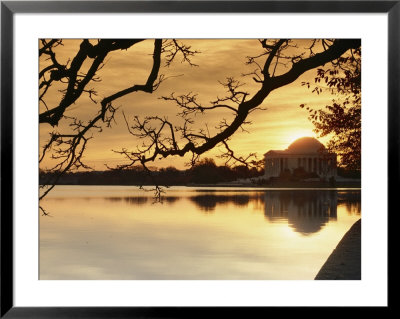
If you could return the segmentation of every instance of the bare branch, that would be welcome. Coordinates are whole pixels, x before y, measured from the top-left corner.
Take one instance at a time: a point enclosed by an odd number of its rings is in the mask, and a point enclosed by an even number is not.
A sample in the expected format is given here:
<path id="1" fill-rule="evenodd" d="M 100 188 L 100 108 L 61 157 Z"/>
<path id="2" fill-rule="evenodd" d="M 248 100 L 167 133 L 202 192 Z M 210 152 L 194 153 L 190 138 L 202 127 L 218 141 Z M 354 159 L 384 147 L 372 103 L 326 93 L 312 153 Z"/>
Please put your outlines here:
<path id="1" fill-rule="evenodd" d="M 162 100 L 173 101 L 182 109 L 180 115 L 186 119 L 184 126 L 177 129 L 182 133 L 182 137 L 187 143 L 180 147 L 174 137 L 174 146 L 164 143 L 161 136 L 161 132 L 166 123 L 164 119 L 156 118 L 160 122 L 159 131 L 154 127 L 149 126 L 149 118 L 145 121 L 135 126 L 136 136 L 150 141 L 143 149 L 133 153 L 137 160 L 132 160 L 133 164 L 139 161 L 143 164 L 154 160 L 159 157 L 164 158 L 170 156 L 183 156 L 190 152 L 195 158 L 221 143 L 228 149 L 227 157 L 243 162 L 244 158 L 236 157 L 225 142 L 239 129 L 244 130 L 243 125 L 251 123 L 246 120 L 248 115 L 260 106 L 269 93 L 296 80 L 302 73 L 338 58 L 348 50 L 360 46 L 360 40 L 336 40 L 325 50 L 305 58 L 301 55 L 295 55 L 290 59 L 292 66 L 287 72 L 277 76 L 270 76 L 268 70 L 274 58 L 289 58 L 282 53 L 285 48 L 292 47 L 286 39 L 270 41 L 261 41 L 262 46 L 267 50 L 268 54 L 263 69 L 265 75 L 260 88 L 251 98 L 247 99 L 248 93 L 240 90 L 241 84 L 232 78 L 228 78 L 226 83 L 223 83 L 229 94 L 223 98 L 219 98 L 211 102 L 211 106 L 205 107 L 197 100 L 197 94 L 189 93 L 185 95 L 176 96 L 172 94 L 168 97 L 162 96 Z M 217 127 L 218 133 L 213 136 L 208 136 L 201 130 L 196 134 L 190 127 L 190 119 L 186 118 L 191 113 L 202 112 L 216 108 L 225 108 L 234 111 L 234 119 L 229 122 L 224 118 Z M 237 108 L 221 103 L 227 101 L 236 104 Z M 172 122 L 167 124 L 172 126 Z M 125 156 L 128 151 L 124 151 Z"/>

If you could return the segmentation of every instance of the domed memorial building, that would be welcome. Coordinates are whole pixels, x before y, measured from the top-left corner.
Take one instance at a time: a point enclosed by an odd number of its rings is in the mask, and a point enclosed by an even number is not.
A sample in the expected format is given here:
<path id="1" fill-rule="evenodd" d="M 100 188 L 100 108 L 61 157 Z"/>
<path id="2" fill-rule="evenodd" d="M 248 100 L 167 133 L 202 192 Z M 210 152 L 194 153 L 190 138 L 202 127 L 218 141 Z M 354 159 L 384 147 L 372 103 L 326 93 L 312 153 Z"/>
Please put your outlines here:
<path id="1" fill-rule="evenodd" d="M 317 139 L 310 137 L 304 137 L 296 140 L 285 150 L 271 150 L 264 154 L 265 166 L 265 178 L 278 177 L 285 171 L 293 174 L 296 169 L 300 170 L 302 169 L 308 173 L 314 173 L 322 179 L 327 179 L 338 176 L 336 167 L 337 163 L 337 154 L 328 151 Z"/>

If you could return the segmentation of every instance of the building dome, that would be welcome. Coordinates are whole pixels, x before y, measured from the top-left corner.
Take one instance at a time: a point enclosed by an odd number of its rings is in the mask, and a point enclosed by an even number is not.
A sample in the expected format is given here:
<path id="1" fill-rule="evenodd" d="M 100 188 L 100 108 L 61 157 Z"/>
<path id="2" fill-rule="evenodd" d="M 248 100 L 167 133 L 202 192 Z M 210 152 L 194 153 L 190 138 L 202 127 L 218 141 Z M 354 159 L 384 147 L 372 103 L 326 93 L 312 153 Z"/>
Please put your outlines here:
<path id="1" fill-rule="evenodd" d="M 300 138 L 295 141 L 288 147 L 288 151 L 291 153 L 296 153 L 300 154 L 309 153 L 316 153 L 320 151 L 325 149 L 324 145 L 317 140 L 317 139 L 310 137 L 302 137 L 304 138 Z"/>

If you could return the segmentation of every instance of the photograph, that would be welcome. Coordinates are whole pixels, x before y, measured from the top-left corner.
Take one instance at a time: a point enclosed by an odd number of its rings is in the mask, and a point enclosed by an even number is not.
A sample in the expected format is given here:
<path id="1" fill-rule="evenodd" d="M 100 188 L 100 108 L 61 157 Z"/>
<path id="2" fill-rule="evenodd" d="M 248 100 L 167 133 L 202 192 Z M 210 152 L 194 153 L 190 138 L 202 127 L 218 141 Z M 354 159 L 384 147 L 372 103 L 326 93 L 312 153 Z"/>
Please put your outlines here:
<path id="1" fill-rule="evenodd" d="M 361 98 L 362 38 L 131 38 L 106 38 L 38 38 L 38 133 L 39 146 L 38 243 L 38 280 L 361 280 Z"/>

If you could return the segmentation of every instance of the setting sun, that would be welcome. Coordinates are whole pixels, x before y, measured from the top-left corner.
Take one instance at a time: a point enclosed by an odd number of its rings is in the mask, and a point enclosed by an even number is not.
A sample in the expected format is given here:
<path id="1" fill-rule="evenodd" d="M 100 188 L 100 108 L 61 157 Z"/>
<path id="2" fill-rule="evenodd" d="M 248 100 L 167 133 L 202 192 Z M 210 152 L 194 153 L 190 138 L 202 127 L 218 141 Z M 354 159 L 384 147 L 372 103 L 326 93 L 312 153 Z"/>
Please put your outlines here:
<path id="1" fill-rule="evenodd" d="M 310 137 L 317 138 L 316 134 L 310 130 L 299 130 L 301 131 L 288 132 L 288 133 L 287 137 L 284 137 L 287 147 L 289 145 L 296 140 L 303 137 Z"/>

